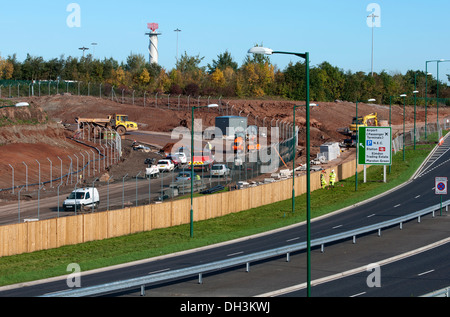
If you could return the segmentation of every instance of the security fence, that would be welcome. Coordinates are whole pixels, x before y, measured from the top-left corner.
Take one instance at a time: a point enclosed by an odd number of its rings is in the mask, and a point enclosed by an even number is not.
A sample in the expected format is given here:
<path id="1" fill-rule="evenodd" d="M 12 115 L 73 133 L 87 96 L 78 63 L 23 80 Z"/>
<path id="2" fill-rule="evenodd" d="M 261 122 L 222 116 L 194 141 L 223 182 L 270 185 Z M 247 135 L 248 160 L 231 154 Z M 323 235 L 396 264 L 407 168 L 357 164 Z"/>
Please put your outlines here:
<path id="1" fill-rule="evenodd" d="M 416 126 L 415 130 L 413 129 L 409 131 L 405 130 L 405 133 L 401 132 L 394 138 L 392 144 L 394 153 L 400 152 L 403 148 L 403 143 L 406 146 L 410 146 L 425 141 L 437 142 L 442 136 L 442 131 L 450 129 L 450 117 L 444 117 L 439 120 L 439 125 L 437 122 L 427 123 L 426 125 Z"/>

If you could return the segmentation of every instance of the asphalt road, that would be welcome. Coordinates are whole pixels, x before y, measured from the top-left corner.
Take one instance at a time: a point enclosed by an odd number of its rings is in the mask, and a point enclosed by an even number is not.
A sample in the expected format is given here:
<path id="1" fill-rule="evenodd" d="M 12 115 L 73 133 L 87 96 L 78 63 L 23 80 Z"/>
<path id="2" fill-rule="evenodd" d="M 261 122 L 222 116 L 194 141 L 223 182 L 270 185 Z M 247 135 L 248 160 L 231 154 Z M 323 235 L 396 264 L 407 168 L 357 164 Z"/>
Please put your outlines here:
<path id="1" fill-rule="evenodd" d="M 317 285 L 312 288 L 312 293 L 318 297 L 412 297 L 421 296 L 446 287 L 450 286 L 450 264 L 448 260 L 450 256 L 449 242 L 439 246 L 400 260 L 384 265 L 379 266 L 379 277 L 374 276 L 375 270 L 371 268 L 358 274 L 353 274 L 346 277 Z M 284 296 L 290 296 L 297 297 L 306 295 L 304 288 L 302 291 L 291 292 Z"/>
<path id="2" fill-rule="evenodd" d="M 394 191 L 372 201 L 312 222 L 311 229 L 311 238 L 313 239 L 380 222 L 416 211 L 437 203 L 438 199 L 434 192 L 434 177 L 449 174 L 450 168 L 450 154 L 447 150 L 435 160 L 432 166 L 428 167 L 419 177 Z M 91 274 L 83 274 L 82 279 L 82 286 L 94 285 L 150 274 L 157 272 L 177 269 L 202 263 L 216 261 L 235 256 L 252 253 L 303 241 L 306 234 L 306 227 L 301 224 L 291 228 L 253 237 L 189 252 L 143 261 L 129 266 L 117 267 L 112 270 L 100 270 Z M 346 242 L 336 244 L 332 246 L 326 246 L 324 255 L 328 255 L 336 247 L 338 254 L 327 261 L 320 259 L 321 269 L 326 274 L 336 270 L 338 260 L 342 255 L 350 254 L 349 249 L 361 246 L 365 253 L 360 250 L 343 263 L 359 263 L 363 265 L 374 262 L 373 255 L 380 255 L 379 261 L 403 252 L 405 248 L 411 250 L 442 239 L 449 237 L 448 220 L 439 222 L 434 221 L 438 219 L 447 219 L 445 215 L 430 219 L 430 223 L 446 224 L 439 229 L 432 228 L 426 229 L 427 233 L 432 233 L 425 238 L 417 239 L 417 234 L 404 230 L 393 230 L 401 233 L 402 239 L 400 244 L 384 241 L 387 233 L 383 233 L 382 238 L 376 237 L 377 248 L 365 245 L 363 239 L 374 238 L 370 236 L 358 238 L 356 245 Z M 36 296 L 61 290 L 68 289 L 65 278 L 58 280 L 36 285 L 32 283 L 25 287 L 0 289 L 0 296 Z M 245 279 L 241 277 L 237 283 L 214 274 L 232 289 L 229 293 L 217 296 L 252 296 L 272 291 L 303 282 L 301 278 L 294 280 L 289 272 L 284 280 L 284 286 L 279 283 L 268 285 L 270 289 L 255 285 L 250 285 L 251 292 L 244 295 L 241 291 Z M 291 260 L 289 271 L 300 272 L 304 267 L 305 261 L 299 261 L 296 267 Z M 286 264 L 281 258 L 279 262 L 269 262 L 280 270 Z M 170 296 L 195 296 L 195 294 L 178 291 Z M 216 284 L 215 288 L 219 290 L 226 289 L 220 285 Z M 447 148 L 450 143 L 447 139 L 442 149 Z M 164 296 L 162 291 L 159 290 L 153 294 Z M 267 280 L 266 275 L 259 279 L 262 283 Z M 212 296 L 218 293 L 209 292 L 207 296 Z M 420 224 L 420 229 L 425 223 L 424 219 Z M 193 279 L 190 283 L 197 284 Z M 321 253 L 318 249 L 314 253 Z M 305 255 L 299 254 L 299 258 Z"/>

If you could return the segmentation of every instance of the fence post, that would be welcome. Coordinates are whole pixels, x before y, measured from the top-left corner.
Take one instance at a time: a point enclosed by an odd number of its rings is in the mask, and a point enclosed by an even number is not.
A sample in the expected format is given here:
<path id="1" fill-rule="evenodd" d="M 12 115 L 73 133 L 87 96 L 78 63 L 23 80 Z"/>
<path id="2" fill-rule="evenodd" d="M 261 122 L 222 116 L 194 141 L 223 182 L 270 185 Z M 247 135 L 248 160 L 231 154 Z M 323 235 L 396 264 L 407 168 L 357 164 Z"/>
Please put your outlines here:
<path id="1" fill-rule="evenodd" d="M 12 169 L 12 194 L 14 194 L 14 169 L 11 165 L 10 163 L 9 165 Z"/>
<path id="2" fill-rule="evenodd" d="M 124 207 L 124 179 L 128 176 L 128 172 L 123 178 L 123 182 L 121 183 L 123 183 L 122 190 L 122 210 Z"/>
<path id="3" fill-rule="evenodd" d="M 22 189 L 23 191 L 24 186 L 22 186 L 18 193 L 18 221 L 20 224 L 20 196 Z"/>
<path id="4" fill-rule="evenodd" d="M 25 165 L 26 169 L 26 191 L 28 191 L 28 167 L 26 163 L 24 162 L 22 163 Z"/>

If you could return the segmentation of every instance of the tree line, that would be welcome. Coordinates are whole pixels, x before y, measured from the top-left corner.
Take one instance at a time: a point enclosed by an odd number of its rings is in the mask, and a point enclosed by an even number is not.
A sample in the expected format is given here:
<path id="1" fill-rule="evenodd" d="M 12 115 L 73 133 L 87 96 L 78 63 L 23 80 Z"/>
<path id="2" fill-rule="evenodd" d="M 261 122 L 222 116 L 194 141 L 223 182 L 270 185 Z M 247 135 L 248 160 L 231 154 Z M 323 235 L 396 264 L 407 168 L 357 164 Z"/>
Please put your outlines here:
<path id="1" fill-rule="evenodd" d="M 69 80 L 96 83 L 105 83 L 122 90 L 136 90 L 154 93 L 181 94 L 195 96 L 204 96 L 211 95 L 227 97 L 248 98 L 273 97 L 295 100 L 305 100 L 305 65 L 302 61 L 291 63 L 282 70 L 272 63 L 267 55 L 247 55 L 240 67 L 227 50 L 219 55 L 206 66 L 199 66 L 205 57 L 189 56 L 186 52 L 177 59 L 174 69 L 168 70 L 156 64 L 147 62 L 144 55 L 131 53 L 123 63 L 112 58 L 96 59 L 90 54 L 85 57 L 62 56 L 48 60 L 28 54 L 24 61 L 18 61 L 16 54 L 3 59 L 0 55 L 0 81 L 23 80 L 29 81 L 50 80 Z M 310 100 L 326 102 L 338 100 L 349 101 L 365 101 L 373 97 L 380 103 L 401 103 L 400 93 L 409 93 L 410 97 L 415 88 L 418 92 L 418 104 L 424 104 L 425 90 L 428 98 L 435 98 L 438 92 L 440 98 L 450 98 L 450 90 L 446 83 L 426 75 L 424 71 L 408 70 L 405 74 L 382 72 L 373 75 L 362 72 L 345 71 L 326 62 L 310 68 Z"/>

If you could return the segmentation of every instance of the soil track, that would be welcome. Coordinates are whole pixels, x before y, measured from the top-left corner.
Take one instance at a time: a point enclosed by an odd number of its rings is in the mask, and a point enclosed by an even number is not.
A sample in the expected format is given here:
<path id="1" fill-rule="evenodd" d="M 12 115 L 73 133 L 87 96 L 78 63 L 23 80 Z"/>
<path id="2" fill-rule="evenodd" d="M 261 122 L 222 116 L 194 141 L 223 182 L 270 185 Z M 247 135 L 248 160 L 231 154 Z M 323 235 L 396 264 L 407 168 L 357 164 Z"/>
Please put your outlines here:
<path id="1" fill-rule="evenodd" d="M 140 131 L 170 132 L 184 120 L 190 129 L 191 111 L 187 105 L 181 105 L 180 109 L 168 109 L 167 105 L 161 105 L 157 108 L 153 105 L 147 107 L 118 103 L 109 99 L 94 97 L 63 95 L 13 99 L 12 102 L 27 101 L 31 105 L 30 109 L 42 109 L 49 118 L 49 123 L 45 124 L 0 128 L 0 141 L 2 145 L 0 153 L 0 188 L 11 188 L 12 165 L 15 170 L 15 180 L 24 179 L 24 162 L 28 165 L 30 182 L 37 181 L 38 161 L 41 165 L 42 174 L 48 175 L 50 160 L 53 165 L 52 171 L 59 176 L 60 162 L 58 155 L 63 161 L 63 169 L 67 171 L 68 156 L 87 149 L 68 138 L 74 134 L 56 122 L 67 124 L 75 124 L 74 117 L 104 117 L 113 113 L 123 113 L 128 115 L 129 120 L 138 122 Z M 263 100 L 222 100 L 222 107 L 214 109 L 195 109 L 195 119 L 202 119 L 202 127 L 214 126 L 215 116 L 230 114 L 235 115 L 248 116 L 248 123 L 269 126 L 279 122 L 291 123 L 293 119 L 293 106 L 304 104 L 304 102 Z M 317 102 L 317 106 L 311 107 L 311 132 L 312 158 L 317 153 L 320 145 L 330 141 L 340 142 L 347 137 L 338 132 L 349 125 L 355 113 L 355 103 L 347 102 Z M 133 151 L 124 151 L 125 157 L 130 157 L 130 161 L 120 167 L 114 167 L 114 176 L 118 178 L 128 173 L 134 176 L 137 165 L 128 163 L 141 161 L 148 154 L 138 154 Z M 362 116 L 376 111 L 379 120 L 389 120 L 389 105 L 375 105 L 358 103 L 358 115 Z M 301 153 L 305 144 L 305 108 L 298 106 L 296 114 L 296 124 L 300 126 L 299 149 Z M 403 106 L 392 105 L 392 125 L 401 125 L 403 121 Z M 147 142 L 163 147 L 167 142 L 167 138 L 163 139 L 154 134 L 147 137 Z M 406 106 L 406 121 L 409 126 L 414 121 L 414 107 Z M 423 107 L 417 107 L 416 118 L 419 125 L 425 121 L 425 111 Z M 436 122 L 436 108 L 428 108 L 428 122 Z M 450 109 L 441 106 L 439 115 L 442 119 L 450 114 Z M 134 135 L 126 135 L 126 139 L 138 138 Z M 37 111 L 39 119 L 43 120 L 42 112 Z M 1 194 L 3 199 L 8 199 L 5 192 Z M 206 105 L 206 100 L 200 102 Z M 306 160 L 302 158 L 298 163 Z"/>

